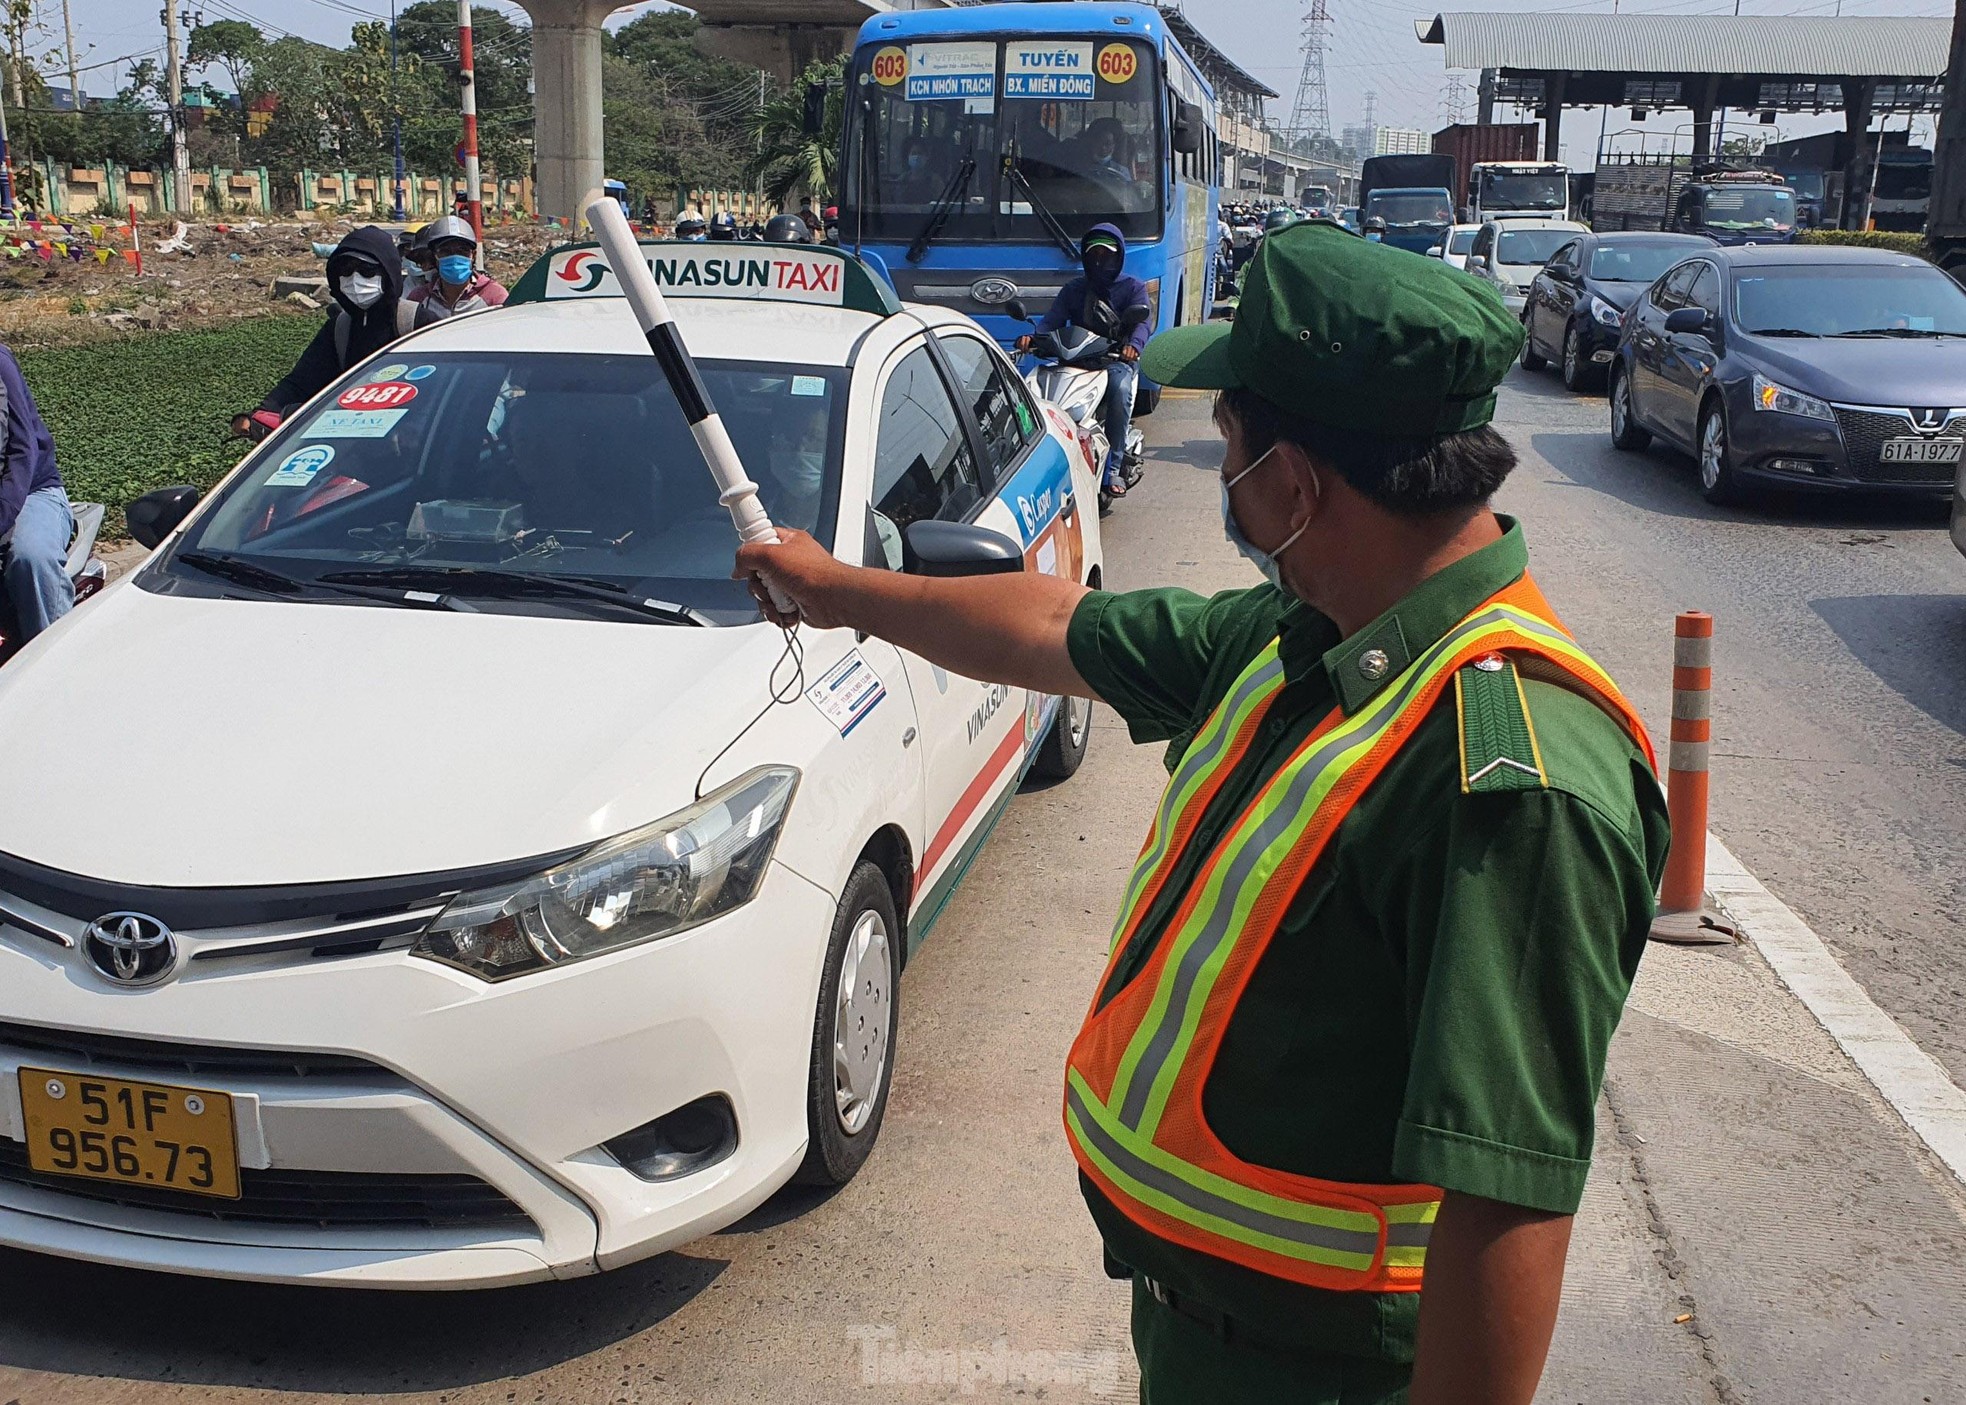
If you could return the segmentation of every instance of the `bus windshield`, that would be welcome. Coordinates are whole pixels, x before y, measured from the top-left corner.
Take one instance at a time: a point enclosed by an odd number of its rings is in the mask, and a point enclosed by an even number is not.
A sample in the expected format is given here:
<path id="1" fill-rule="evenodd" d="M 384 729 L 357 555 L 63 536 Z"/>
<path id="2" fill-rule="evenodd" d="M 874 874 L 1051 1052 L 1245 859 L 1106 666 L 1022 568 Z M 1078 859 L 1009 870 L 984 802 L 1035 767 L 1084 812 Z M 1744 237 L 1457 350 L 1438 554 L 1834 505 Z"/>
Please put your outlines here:
<path id="1" fill-rule="evenodd" d="M 1481 206 L 1484 211 L 1503 210 L 1561 211 L 1568 207 L 1568 182 L 1565 172 L 1538 173 L 1534 172 L 1489 170 L 1483 172 L 1480 192 Z"/>
<path id="2" fill-rule="evenodd" d="M 940 237 L 960 241 L 1004 239 L 1047 241 L 1046 213 L 1075 238 L 1094 222 L 1113 222 L 1130 239 L 1152 238 L 1160 232 L 1161 122 L 1156 57 L 1148 43 L 1043 35 L 1032 39 L 950 39 L 862 49 L 851 82 L 865 102 L 850 104 L 844 206 L 863 209 L 865 239 L 913 240 L 945 209 Z"/>

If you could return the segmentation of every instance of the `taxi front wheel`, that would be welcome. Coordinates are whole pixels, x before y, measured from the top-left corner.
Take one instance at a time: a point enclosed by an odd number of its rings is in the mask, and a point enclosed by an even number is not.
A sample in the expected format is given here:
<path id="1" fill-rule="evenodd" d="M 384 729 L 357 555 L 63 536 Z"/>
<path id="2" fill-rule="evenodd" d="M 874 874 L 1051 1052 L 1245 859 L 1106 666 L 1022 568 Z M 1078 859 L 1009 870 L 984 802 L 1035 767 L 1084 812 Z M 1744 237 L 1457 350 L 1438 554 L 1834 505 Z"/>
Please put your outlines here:
<path id="1" fill-rule="evenodd" d="M 875 864 L 863 860 L 852 872 L 836 913 L 818 995 L 808 1086 L 808 1150 L 795 1178 L 804 1184 L 838 1186 L 850 1180 L 868 1159 L 882 1123 L 891 1079 L 893 1046 L 897 1025 L 897 982 L 902 931 L 886 877 Z"/>
<path id="2" fill-rule="evenodd" d="M 1032 763 L 1032 773 L 1042 779 L 1058 781 L 1070 778 L 1080 766 L 1088 749 L 1091 729 L 1092 703 L 1086 699 L 1067 697 L 1062 699 L 1054 715 L 1054 719 Z"/>

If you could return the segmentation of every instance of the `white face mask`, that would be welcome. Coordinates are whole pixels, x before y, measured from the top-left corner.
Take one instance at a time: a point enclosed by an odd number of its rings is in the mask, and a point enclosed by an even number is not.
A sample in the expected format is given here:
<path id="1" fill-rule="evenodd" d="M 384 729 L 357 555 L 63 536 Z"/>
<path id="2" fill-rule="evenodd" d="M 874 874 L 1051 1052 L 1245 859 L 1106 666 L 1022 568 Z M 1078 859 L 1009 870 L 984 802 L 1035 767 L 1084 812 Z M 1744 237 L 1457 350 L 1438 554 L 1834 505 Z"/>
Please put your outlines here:
<path id="1" fill-rule="evenodd" d="M 383 280 L 381 275 L 349 274 L 341 278 L 339 288 L 344 297 L 357 308 L 365 309 L 375 304 L 382 296 Z"/>
<path id="2" fill-rule="evenodd" d="M 1257 567 L 1274 587 L 1289 593 L 1282 582 L 1278 559 L 1308 528 L 1308 520 L 1273 550 L 1266 553 L 1251 542 L 1242 531 L 1235 517 L 1229 491 L 1249 475 L 1275 452 L 1278 445 L 1274 445 L 1232 477 L 1222 479 L 1221 506 L 1225 537 L 1243 557 Z M 1321 488 L 1314 471 L 1312 481 L 1314 496 L 1321 497 Z"/>
<path id="3" fill-rule="evenodd" d="M 825 454 L 823 449 L 799 449 L 775 455 L 773 467 L 777 477 L 789 490 L 804 496 L 816 496 L 823 487 L 825 472 Z"/>

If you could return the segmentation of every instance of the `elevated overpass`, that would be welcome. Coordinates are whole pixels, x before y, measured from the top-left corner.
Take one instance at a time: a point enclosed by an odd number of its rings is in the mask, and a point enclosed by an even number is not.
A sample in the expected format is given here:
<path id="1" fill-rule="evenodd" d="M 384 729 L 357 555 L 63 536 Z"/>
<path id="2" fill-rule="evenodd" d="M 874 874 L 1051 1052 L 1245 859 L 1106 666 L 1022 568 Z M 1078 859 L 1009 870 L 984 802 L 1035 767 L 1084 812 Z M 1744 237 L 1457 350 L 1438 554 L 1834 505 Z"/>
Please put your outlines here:
<path id="1" fill-rule="evenodd" d="M 603 178 L 603 132 L 601 70 L 603 22 L 626 5 L 626 0 L 517 0 L 532 20 L 535 118 L 534 140 L 539 214 L 575 217 L 583 195 L 599 187 Z M 787 83 L 813 59 L 830 57 L 846 50 L 863 22 L 871 16 L 901 10 L 947 8 L 950 0 L 697 0 L 689 5 L 704 23 L 698 40 L 707 51 L 757 66 Z"/>

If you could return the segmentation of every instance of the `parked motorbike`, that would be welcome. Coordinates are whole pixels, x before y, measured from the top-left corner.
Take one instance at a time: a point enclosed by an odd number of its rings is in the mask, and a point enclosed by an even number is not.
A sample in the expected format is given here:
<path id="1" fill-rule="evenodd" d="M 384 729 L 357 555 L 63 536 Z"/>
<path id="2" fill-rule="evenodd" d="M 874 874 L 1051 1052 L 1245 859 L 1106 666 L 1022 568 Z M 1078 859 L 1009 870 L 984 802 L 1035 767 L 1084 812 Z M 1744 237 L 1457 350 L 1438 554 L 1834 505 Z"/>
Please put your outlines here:
<path id="1" fill-rule="evenodd" d="M 74 587 L 77 605 L 94 594 L 107 582 L 106 569 L 94 553 L 104 517 L 104 507 L 98 503 L 73 504 L 72 513 L 75 523 L 65 569 Z M 5 609 L 0 609 L 0 665 L 10 659 L 24 643 L 16 622 Z M 0 546 L 4 546 L 7 536 L 0 536 Z"/>
<path id="2" fill-rule="evenodd" d="M 1111 449 L 1101 412 L 1111 385 L 1109 369 L 1118 359 L 1119 343 L 1070 324 L 1056 333 L 1038 332 L 1032 336 L 1029 349 L 1036 361 L 1023 378 L 1034 394 L 1056 406 L 1074 421 L 1100 482 L 1099 504 L 1103 513 L 1114 499 L 1106 485 L 1104 467 Z M 1130 490 L 1142 477 L 1144 438 L 1137 424 L 1130 424 L 1120 471 L 1125 488 Z M 1152 315 L 1149 307 L 1140 303 L 1119 314 L 1121 336 L 1128 335 Z M 1005 308 L 1011 317 L 1031 322 L 1021 303 L 1013 300 Z"/>

